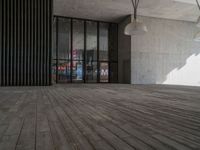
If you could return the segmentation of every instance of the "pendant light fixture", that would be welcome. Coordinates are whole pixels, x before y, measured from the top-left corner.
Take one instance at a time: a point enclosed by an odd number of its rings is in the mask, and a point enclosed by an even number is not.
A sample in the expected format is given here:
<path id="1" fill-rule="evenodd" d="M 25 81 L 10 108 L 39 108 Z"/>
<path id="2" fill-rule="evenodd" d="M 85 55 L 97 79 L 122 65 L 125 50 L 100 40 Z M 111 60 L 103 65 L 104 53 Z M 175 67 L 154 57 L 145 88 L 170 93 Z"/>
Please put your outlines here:
<path id="1" fill-rule="evenodd" d="M 125 28 L 124 34 L 127 35 L 136 35 L 143 34 L 148 31 L 147 30 L 146 24 L 145 26 L 142 22 L 141 22 L 137 20 L 137 11 L 139 3 L 140 0 L 131 0 L 132 2 L 133 7 L 134 11 L 134 21 L 128 24 Z"/>
<path id="2" fill-rule="evenodd" d="M 200 33 L 199 31 L 196 35 L 195 33 L 194 40 L 194 41 L 199 42 L 200 42 Z M 196 26 L 200 28 L 200 16 L 197 21 Z M 197 5 L 200 11 L 200 4 L 198 0 L 196 0 Z"/>

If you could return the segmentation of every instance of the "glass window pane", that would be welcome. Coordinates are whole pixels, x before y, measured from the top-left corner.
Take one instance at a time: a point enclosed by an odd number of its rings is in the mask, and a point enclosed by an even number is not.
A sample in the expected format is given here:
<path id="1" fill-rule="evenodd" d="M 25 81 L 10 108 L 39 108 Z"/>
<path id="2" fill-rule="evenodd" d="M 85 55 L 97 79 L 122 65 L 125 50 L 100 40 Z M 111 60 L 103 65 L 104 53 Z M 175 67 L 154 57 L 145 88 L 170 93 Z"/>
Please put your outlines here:
<path id="1" fill-rule="evenodd" d="M 56 33 L 57 35 L 56 30 L 56 20 L 58 19 L 54 18 L 53 23 L 53 48 L 52 55 L 52 59 L 56 59 L 56 35 L 57 37 Z"/>
<path id="2" fill-rule="evenodd" d="M 110 66 L 110 82 L 113 83 L 117 83 L 118 81 L 118 64 L 116 63 L 111 63 Z"/>
<path id="3" fill-rule="evenodd" d="M 108 63 L 104 62 L 102 63 L 100 63 L 100 82 L 108 82 L 109 78 L 109 74 L 108 67 L 109 69 Z"/>
<path id="4" fill-rule="evenodd" d="M 109 31 L 108 33 L 109 25 L 109 24 L 104 23 L 100 23 L 99 30 L 99 60 L 108 60 L 108 37 Z"/>
<path id="5" fill-rule="evenodd" d="M 86 82 L 97 82 L 97 62 L 90 62 L 92 63 L 87 63 L 86 66 Z"/>
<path id="6" fill-rule="evenodd" d="M 83 60 L 84 58 L 83 54 L 84 56 L 84 21 L 74 20 L 73 21 L 73 53 L 72 51 L 73 60 Z"/>
<path id="7" fill-rule="evenodd" d="M 70 59 L 71 57 L 71 48 L 70 44 L 71 44 L 70 40 L 71 36 L 71 30 L 70 25 L 71 27 L 70 19 L 60 18 L 58 20 L 58 59 Z"/>
<path id="8" fill-rule="evenodd" d="M 117 24 L 110 24 L 109 33 L 109 45 L 110 61 L 118 61 L 118 49 L 117 51 L 118 47 L 118 28 Z"/>
<path id="9" fill-rule="evenodd" d="M 97 61 L 97 23 L 95 22 L 87 21 L 86 42 L 86 60 L 89 64 L 90 63 L 93 61 Z"/>
<path id="10" fill-rule="evenodd" d="M 70 72 L 71 74 L 70 65 L 71 67 L 70 61 L 65 61 L 59 60 L 58 63 L 58 69 L 57 67 L 58 71 L 58 82 L 70 82 L 71 80 L 70 76 L 71 76 Z"/>
<path id="11" fill-rule="evenodd" d="M 81 61 L 73 61 L 72 68 L 72 78 L 73 82 L 83 82 L 83 62 Z"/>
<path id="12" fill-rule="evenodd" d="M 53 83 L 56 83 L 56 60 L 53 60 L 52 63 L 52 79 Z"/>

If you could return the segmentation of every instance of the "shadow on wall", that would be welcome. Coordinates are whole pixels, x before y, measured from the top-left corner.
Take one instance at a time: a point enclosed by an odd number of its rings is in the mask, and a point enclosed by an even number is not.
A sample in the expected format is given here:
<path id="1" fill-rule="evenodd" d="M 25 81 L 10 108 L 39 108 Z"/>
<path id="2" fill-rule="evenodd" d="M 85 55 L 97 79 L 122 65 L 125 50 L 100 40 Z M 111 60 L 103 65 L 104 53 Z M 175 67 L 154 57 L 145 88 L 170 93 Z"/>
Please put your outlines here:
<path id="1" fill-rule="evenodd" d="M 193 37 L 196 32 L 198 32 L 198 28 L 196 28 L 195 23 L 186 22 L 182 21 L 176 21 L 163 19 L 159 19 L 147 17 L 139 17 L 148 27 L 149 32 L 142 36 L 132 37 L 131 64 L 131 75 L 133 84 L 166 84 L 183 85 L 200 86 L 200 43 L 193 41 Z"/>

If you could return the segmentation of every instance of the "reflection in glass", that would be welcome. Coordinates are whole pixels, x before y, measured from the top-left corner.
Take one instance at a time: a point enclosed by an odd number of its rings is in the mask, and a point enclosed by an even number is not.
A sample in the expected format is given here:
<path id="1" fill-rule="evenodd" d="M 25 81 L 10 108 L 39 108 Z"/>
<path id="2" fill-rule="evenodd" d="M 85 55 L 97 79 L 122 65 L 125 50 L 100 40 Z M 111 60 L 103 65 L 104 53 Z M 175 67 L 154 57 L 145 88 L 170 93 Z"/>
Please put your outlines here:
<path id="1" fill-rule="evenodd" d="M 71 48 L 70 44 L 71 42 L 70 43 L 71 33 L 71 29 L 70 25 L 71 27 L 70 19 L 60 18 L 58 20 L 58 59 L 70 59 L 71 57 L 71 52 L 70 54 Z"/>
<path id="2" fill-rule="evenodd" d="M 99 60 L 108 60 L 108 39 L 109 31 L 108 33 L 109 29 L 109 24 L 104 23 L 100 23 L 99 30 Z"/>
<path id="3" fill-rule="evenodd" d="M 100 82 L 108 82 L 109 78 L 109 70 L 108 72 L 109 68 L 108 63 L 102 62 L 104 63 L 100 63 Z"/>
<path id="4" fill-rule="evenodd" d="M 81 61 L 73 61 L 72 68 L 72 78 L 73 82 L 83 82 L 83 62 Z"/>
<path id="5" fill-rule="evenodd" d="M 82 21 L 77 20 L 73 20 L 73 47 L 72 56 L 73 60 L 83 60 L 84 56 L 83 58 L 84 50 L 84 22 Z"/>
<path id="6" fill-rule="evenodd" d="M 86 38 L 86 59 L 87 63 L 91 63 L 93 61 L 97 61 L 97 23 L 95 22 L 87 21 L 87 25 Z"/>
<path id="7" fill-rule="evenodd" d="M 58 68 L 58 82 L 70 82 L 71 81 L 70 74 L 71 70 L 70 67 L 71 65 L 69 61 L 63 61 L 59 60 L 57 70 Z"/>
<path id="8" fill-rule="evenodd" d="M 86 82 L 91 82 L 89 83 L 93 82 L 97 82 L 97 62 L 89 62 L 91 63 L 87 63 L 86 66 Z"/>

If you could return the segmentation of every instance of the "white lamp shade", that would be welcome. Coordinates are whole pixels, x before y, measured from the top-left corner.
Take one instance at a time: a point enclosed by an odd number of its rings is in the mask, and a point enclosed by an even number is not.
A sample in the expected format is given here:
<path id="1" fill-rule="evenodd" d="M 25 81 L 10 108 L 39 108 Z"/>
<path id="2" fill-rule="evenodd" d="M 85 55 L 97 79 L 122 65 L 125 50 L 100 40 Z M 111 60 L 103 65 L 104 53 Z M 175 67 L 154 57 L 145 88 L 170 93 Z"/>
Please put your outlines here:
<path id="1" fill-rule="evenodd" d="M 200 28 L 200 16 L 197 21 L 197 22 L 196 26 Z"/>
<path id="2" fill-rule="evenodd" d="M 148 31 L 146 25 L 143 24 L 143 23 L 136 20 L 134 20 L 134 21 L 128 24 L 125 28 L 124 34 L 127 35 L 138 35 L 146 33 Z"/>
<path id="3" fill-rule="evenodd" d="M 198 32 L 194 37 L 194 41 L 199 42 L 200 42 L 200 32 Z"/>

